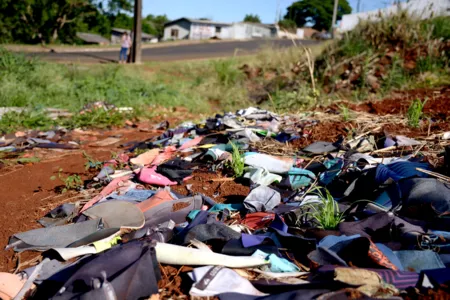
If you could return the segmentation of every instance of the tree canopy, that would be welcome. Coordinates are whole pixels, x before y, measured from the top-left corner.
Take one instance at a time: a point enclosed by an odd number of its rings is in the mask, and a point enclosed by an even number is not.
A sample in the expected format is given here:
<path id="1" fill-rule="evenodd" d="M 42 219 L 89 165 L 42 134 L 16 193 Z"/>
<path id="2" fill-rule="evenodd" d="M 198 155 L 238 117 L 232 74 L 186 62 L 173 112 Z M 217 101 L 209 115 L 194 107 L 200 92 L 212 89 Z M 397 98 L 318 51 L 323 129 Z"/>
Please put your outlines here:
<path id="1" fill-rule="evenodd" d="M 261 23 L 261 20 L 259 16 L 255 14 L 256 15 L 251 14 L 247 14 L 244 18 L 243 22 L 256 23 Z"/>
<path id="2" fill-rule="evenodd" d="M 287 9 L 288 11 L 284 18 L 295 21 L 298 27 L 302 27 L 309 24 L 315 29 L 320 30 L 329 30 L 331 27 L 334 5 L 334 0 L 304 0 L 295 2 Z M 337 20 L 341 20 L 343 15 L 351 13 L 352 9 L 347 0 L 339 0 Z"/>
<path id="3" fill-rule="evenodd" d="M 295 22 L 295 21 L 288 19 L 283 19 L 278 22 L 278 26 L 279 25 L 281 29 L 291 32 L 296 32 L 297 26 L 297 25 Z"/>
<path id="4" fill-rule="evenodd" d="M 133 10 L 133 0 L 29 0 L 1 0 L 0 5 L 0 43 L 75 43 L 79 42 L 76 36 L 76 32 L 86 32 L 99 34 L 108 38 L 110 37 L 112 27 L 122 28 L 131 30 L 133 26 L 133 18 L 131 14 Z M 164 23 L 169 21 L 166 15 L 158 16 L 149 15 L 143 21 L 143 32 L 162 37 Z"/>

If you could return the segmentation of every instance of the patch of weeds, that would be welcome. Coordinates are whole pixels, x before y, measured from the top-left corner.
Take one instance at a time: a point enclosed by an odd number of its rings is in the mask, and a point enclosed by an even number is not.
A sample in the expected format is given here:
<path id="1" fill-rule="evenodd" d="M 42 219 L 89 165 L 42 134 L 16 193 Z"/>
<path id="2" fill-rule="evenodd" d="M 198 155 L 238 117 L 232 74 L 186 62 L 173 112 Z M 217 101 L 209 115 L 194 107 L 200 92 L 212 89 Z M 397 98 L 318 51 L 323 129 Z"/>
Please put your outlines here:
<path id="1" fill-rule="evenodd" d="M 428 56 L 418 58 L 416 65 L 416 68 L 418 72 L 422 73 L 427 72 L 431 72 L 435 71 L 437 72 L 442 69 L 445 68 L 445 65 L 442 58 L 437 58 L 430 55 L 426 55 Z"/>
<path id="2" fill-rule="evenodd" d="M 350 110 L 347 106 L 343 105 L 340 105 L 339 107 L 342 117 L 345 122 L 349 121 L 354 118 Z"/>
<path id="3" fill-rule="evenodd" d="M 320 97 L 320 93 L 318 89 L 314 90 L 311 88 L 306 86 L 295 91 L 278 91 L 271 96 L 271 103 L 275 110 L 279 112 L 292 112 L 292 110 L 299 109 L 307 108 L 317 103 Z"/>
<path id="4" fill-rule="evenodd" d="M 419 99 L 415 99 L 411 104 L 407 112 L 408 125 L 412 127 L 419 127 L 419 124 L 421 119 L 423 115 L 423 109 L 427 101 L 427 100 L 422 101 Z"/>
<path id="5" fill-rule="evenodd" d="M 214 68 L 216 72 L 218 79 L 219 83 L 228 86 L 235 84 L 242 76 L 242 72 L 237 68 L 235 63 L 234 60 L 229 59 L 225 59 L 223 60 L 213 61 Z"/>
<path id="6" fill-rule="evenodd" d="M 387 73 L 385 80 L 383 81 L 383 85 L 384 89 L 386 92 L 391 90 L 394 88 L 400 88 L 404 85 L 409 81 L 409 77 L 408 75 L 403 68 L 403 64 L 404 64 L 403 60 L 397 55 L 394 55 L 392 59 L 392 63 L 390 68 Z"/>
<path id="7" fill-rule="evenodd" d="M 233 171 L 236 178 L 237 178 L 241 177 L 244 173 L 244 161 L 237 145 L 233 143 L 230 143 L 232 147 L 232 160 L 229 164 L 229 166 Z"/>
<path id="8" fill-rule="evenodd" d="M 40 162 L 40 159 L 37 157 L 27 157 L 9 158 L 3 159 L 3 155 L 0 155 L 0 163 L 4 165 L 26 164 L 31 163 L 35 163 Z"/>
<path id="9" fill-rule="evenodd" d="M 319 191 L 315 193 L 320 199 L 320 203 L 316 204 L 311 204 L 305 205 L 311 210 L 303 215 L 309 216 L 318 223 L 318 228 L 329 230 L 333 230 L 337 228 L 339 224 L 343 221 L 344 214 L 340 212 L 338 204 L 328 190 L 323 191 L 319 189 L 315 189 Z"/>
<path id="10" fill-rule="evenodd" d="M 130 115 L 126 113 L 119 112 L 114 110 L 106 111 L 102 109 L 95 109 L 90 112 L 86 112 L 82 114 L 74 114 L 70 119 L 66 119 L 62 120 L 62 125 L 70 129 L 77 128 L 89 127 L 96 128 L 105 128 L 113 126 L 121 126 L 124 122 Z"/>
<path id="11" fill-rule="evenodd" d="M 92 169 L 96 170 L 100 170 L 102 168 L 103 164 L 101 161 L 95 160 L 92 156 L 88 155 L 84 150 L 82 154 L 86 160 L 87 160 L 85 164 L 85 169 L 88 170 Z"/>
<path id="12" fill-rule="evenodd" d="M 423 28 L 424 32 L 429 32 L 429 28 L 426 27 L 429 26 L 432 28 L 432 38 L 437 39 L 450 40 L 450 17 L 446 16 L 439 16 L 441 17 L 437 17 L 427 20 L 424 27 Z"/>
<path id="13" fill-rule="evenodd" d="M 83 182 L 81 178 L 78 174 L 68 175 L 70 176 L 64 177 L 62 174 L 63 169 L 61 167 L 58 172 L 58 176 L 54 176 L 50 177 L 50 180 L 56 180 L 57 178 L 64 184 L 64 188 L 62 189 L 62 193 L 64 193 L 70 190 L 80 190 L 83 186 Z"/>
<path id="14" fill-rule="evenodd" d="M 118 164 L 112 167 L 117 170 L 122 170 L 126 169 L 127 165 L 128 164 L 124 162 L 120 159 L 119 158 L 119 154 L 114 152 L 111 152 L 111 159 L 115 160 L 117 163 Z"/>
<path id="15" fill-rule="evenodd" d="M 50 128 L 55 125 L 55 121 L 51 119 L 42 112 L 40 111 L 32 111 L 28 112 L 9 112 L 3 115 L 0 119 L 0 132 L 7 133 L 16 131 L 20 129 L 35 129 L 46 130 Z"/>
<path id="16" fill-rule="evenodd" d="M 137 156 L 144 153 L 148 151 L 150 149 L 144 148 L 136 148 L 133 150 L 133 154 L 135 154 Z"/>

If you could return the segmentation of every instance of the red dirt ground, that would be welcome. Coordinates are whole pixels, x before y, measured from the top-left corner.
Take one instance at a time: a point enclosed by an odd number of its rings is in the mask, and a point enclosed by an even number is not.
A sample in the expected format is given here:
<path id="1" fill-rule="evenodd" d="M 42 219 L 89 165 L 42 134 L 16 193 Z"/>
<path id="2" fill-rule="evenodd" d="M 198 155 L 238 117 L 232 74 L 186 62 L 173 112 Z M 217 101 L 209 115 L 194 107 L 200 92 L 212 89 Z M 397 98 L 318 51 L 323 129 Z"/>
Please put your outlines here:
<path id="1" fill-rule="evenodd" d="M 216 173 L 199 171 L 195 171 L 192 179 L 191 179 L 181 185 L 172 187 L 172 190 L 183 195 L 188 195 L 188 191 L 185 185 L 192 185 L 191 190 L 196 193 L 201 193 L 209 197 L 218 203 L 242 200 L 248 195 L 250 191 L 249 187 L 240 184 L 233 181 L 215 181 L 225 177 L 221 177 Z"/>
<path id="2" fill-rule="evenodd" d="M 356 105 L 349 105 L 350 109 L 357 111 L 364 111 L 373 114 L 381 115 L 394 114 L 400 114 L 405 115 L 411 103 L 414 99 L 424 100 L 428 99 L 424 108 L 424 112 L 426 116 L 442 120 L 447 120 L 450 109 L 450 86 L 440 88 L 432 89 L 418 89 L 393 93 L 392 97 L 379 101 L 372 101 Z"/>
<path id="3" fill-rule="evenodd" d="M 16 267 L 16 259 L 13 259 L 13 252 L 3 250 L 12 234 L 41 227 L 36 221 L 60 204 L 76 200 L 70 199 L 76 194 L 69 192 L 60 195 L 54 190 L 63 183 L 59 180 L 53 180 L 49 178 L 58 174 L 58 170 L 62 167 L 64 175 L 79 174 L 83 180 L 90 179 L 94 176 L 83 168 L 86 161 L 82 154 L 83 150 L 95 159 L 102 161 L 112 158 L 110 153 L 124 151 L 115 145 L 105 148 L 91 147 L 86 143 L 81 150 L 51 150 L 33 149 L 34 156 L 42 158 L 40 163 L 13 166 L 0 169 L 0 211 L 4 212 L 0 216 L 0 248 L 3 253 L 0 257 L 0 271 L 10 271 Z M 140 141 L 150 138 L 155 133 L 141 132 L 135 129 L 123 129 L 114 131 L 94 132 L 99 135 L 82 135 L 81 140 L 102 140 L 110 136 L 121 136 L 121 140 L 117 145 L 131 141 Z M 21 263 L 36 255 L 32 252 L 21 254 Z"/>

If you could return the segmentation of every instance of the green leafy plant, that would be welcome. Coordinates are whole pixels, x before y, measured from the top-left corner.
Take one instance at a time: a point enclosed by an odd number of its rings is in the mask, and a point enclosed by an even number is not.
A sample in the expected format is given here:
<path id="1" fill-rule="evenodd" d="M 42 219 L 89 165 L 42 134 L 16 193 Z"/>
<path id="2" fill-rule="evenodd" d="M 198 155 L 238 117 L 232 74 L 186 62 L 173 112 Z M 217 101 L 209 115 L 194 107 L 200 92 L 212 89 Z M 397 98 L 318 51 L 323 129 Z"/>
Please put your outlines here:
<path id="1" fill-rule="evenodd" d="M 58 172 L 58 176 L 53 176 L 49 178 L 52 180 L 56 180 L 57 178 L 61 181 L 62 181 L 65 187 L 63 188 L 62 193 L 64 193 L 68 191 L 69 190 L 78 190 L 82 188 L 83 186 L 83 181 L 79 175 L 77 174 L 70 175 L 66 177 L 65 178 L 62 174 L 63 169 L 61 167 Z"/>
<path id="2" fill-rule="evenodd" d="M 133 153 L 137 156 L 144 153 L 148 151 L 150 149 L 144 148 L 137 148 L 133 150 Z"/>
<path id="3" fill-rule="evenodd" d="M 84 150 L 83 152 L 83 157 L 87 160 L 85 164 L 85 169 L 87 170 L 91 169 L 100 170 L 104 164 L 100 161 L 95 160 L 92 156 L 88 155 Z"/>
<path id="4" fill-rule="evenodd" d="M 353 117 L 350 110 L 347 106 L 343 105 L 340 105 L 339 107 L 343 120 L 347 122 L 348 121 L 350 121 Z"/>
<path id="5" fill-rule="evenodd" d="M 229 164 L 229 166 L 233 171 L 236 177 L 241 177 L 244 173 L 244 162 L 238 147 L 235 143 L 230 143 L 232 147 L 232 160 Z"/>
<path id="6" fill-rule="evenodd" d="M 308 204 L 305 206 L 311 210 L 303 214 L 310 217 L 318 223 L 318 228 L 327 230 L 331 230 L 336 229 L 339 224 L 343 221 L 344 214 L 340 212 L 338 204 L 328 190 L 325 189 L 325 193 L 322 190 L 317 189 L 316 188 L 317 192 L 313 193 L 320 198 L 320 203 L 314 204 Z"/>
<path id="7" fill-rule="evenodd" d="M 229 86 L 234 84 L 242 77 L 242 73 L 236 66 L 236 64 L 234 60 L 221 60 L 213 62 L 213 63 L 215 70 L 216 71 L 219 83 L 224 84 L 222 85 Z"/>
<path id="8" fill-rule="evenodd" d="M 21 129 L 26 129 L 30 128 L 37 129 L 46 130 L 52 127 L 56 123 L 42 112 L 43 111 L 36 110 L 30 112 L 26 111 L 20 112 L 16 112 L 12 111 L 5 114 L 0 118 L 0 132 L 6 133 L 15 131 Z"/>
<path id="9" fill-rule="evenodd" d="M 114 165 L 113 168 L 117 170 L 121 170 L 126 169 L 127 165 L 127 163 L 125 163 L 120 159 L 119 158 L 119 154 L 114 152 L 111 152 L 111 159 L 115 160 L 117 163 L 114 168 Z"/>
<path id="10" fill-rule="evenodd" d="M 412 127 L 419 127 L 420 119 L 422 118 L 423 114 L 423 109 L 427 101 L 427 100 L 422 101 L 419 99 L 415 99 L 411 104 L 407 112 L 408 125 Z"/>

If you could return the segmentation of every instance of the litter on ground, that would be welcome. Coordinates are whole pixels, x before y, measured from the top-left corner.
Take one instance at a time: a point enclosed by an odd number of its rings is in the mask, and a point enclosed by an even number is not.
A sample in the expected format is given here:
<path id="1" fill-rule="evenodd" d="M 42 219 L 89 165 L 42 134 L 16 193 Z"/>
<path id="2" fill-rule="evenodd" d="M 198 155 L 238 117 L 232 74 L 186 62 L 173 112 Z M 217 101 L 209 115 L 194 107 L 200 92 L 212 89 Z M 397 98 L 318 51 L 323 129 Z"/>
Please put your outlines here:
<path id="1" fill-rule="evenodd" d="M 90 146 L 99 149 L 120 144 L 120 153 L 103 161 L 96 161 L 85 153 L 86 167 L 93 175 L 89 178 L 59 175 L 67 190 L 75 190 L 73 198 L 42 209 L 36 226 L 12 233 L 5 248 L 14 254 L 15 267 L 0 273 L 0 298 L 7 299 L 171 299 L 194 297 L 215 297 L 220 299 L 418 299 L 425 294 L 448 298 L 443 285 L 449 276 L 450 252 L 450 146 L 448 126 L 437 117 L 425 132 L 410 131 L 404 118 L 398 115 L 378 116 L 375 123 L 369 103 L 354 107 L 355 121 L 338 122 L 340 117 L 329 107 L 311 114 L 281 115 L 251 106 L 233 113 L 218 114 L 199 123 L 186 122 L 169 129 L 167 121 L 150 130 L 143 130 L 139 139 L 130 141 L 125 134 L 116 133 L 105 136 L 79 130 L 69 131 L 62 128 L 48 132 L 30 131 L 3 136 L 0 141 L 0 153 L 10 158 L 34 150 L 68 153 Z M 20 259 L 28 252 L 28 260 Z"/>

